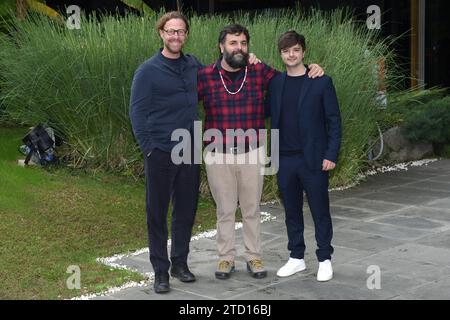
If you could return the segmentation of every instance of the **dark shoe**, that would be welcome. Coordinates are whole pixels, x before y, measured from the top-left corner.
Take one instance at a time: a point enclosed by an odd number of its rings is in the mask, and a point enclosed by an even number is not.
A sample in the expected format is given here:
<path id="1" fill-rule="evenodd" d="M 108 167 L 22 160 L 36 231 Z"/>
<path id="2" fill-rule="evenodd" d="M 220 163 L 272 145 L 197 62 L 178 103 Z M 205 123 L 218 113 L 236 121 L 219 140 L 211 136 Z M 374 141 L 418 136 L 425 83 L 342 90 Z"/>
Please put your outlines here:
<path id="1" fill-rule="evenodd" d="M 183 266 L 172 266 L 171 271 L 171 276 L 176 278 L 183 282 L 194 282 L 196 279 L 194 274 L 190 272 L 190 271 L 186 265 L 181 265 Z"/>
<path id="2" fill-rule="evenodd" d="M 267 271 L 266 271 L 262 262 L 260 259 L 253 259 L 255 260 L 248 261 L 247 264 L 247 270 L 254 278 L 261 279 L 266 277 L 267 275 Z"/>
<path id="3" fill-rule="evenodd" d="M 218 263 L 217 269 L 215 273 L 215 277 L 222 280 L 227 279 L 230 277 L 231 273 L 235 271 L 234 261 L 221 260 Z"/>
<path id="4" fill-rule="evenodd" d="M 161 273 L 157 273 L 155 274 L 154 287 L 154 291 L 157 293 L 166 293 L 170 291 L 169 279 L 169 275 L 167 272 L 163 272 Z"/>

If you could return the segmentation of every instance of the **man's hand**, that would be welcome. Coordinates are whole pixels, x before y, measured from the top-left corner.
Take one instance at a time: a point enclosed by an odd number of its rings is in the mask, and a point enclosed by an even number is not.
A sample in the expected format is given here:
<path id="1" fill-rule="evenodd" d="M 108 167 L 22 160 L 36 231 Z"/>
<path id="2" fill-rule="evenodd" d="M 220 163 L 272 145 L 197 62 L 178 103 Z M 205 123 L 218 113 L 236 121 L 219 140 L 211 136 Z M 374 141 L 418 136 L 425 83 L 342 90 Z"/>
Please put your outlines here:
<path id="1" fill-rule="evenodd" d="M 250 53 L 249 56 L 249 63 L 252 64 L 256 64 L 261 63 L 261 60 L 257 58 L 255 54 L 254 53 Z"/>
<path id="2" fill-rule="evenodd" d="M 323 162 L 322 167 L 322 171 L 328 171 L 334 169 L 336 165 L 334 162 L 324 159 Z"/>
<path id="3" fill-rule="evenodd" d="M 311 78 L 322 77 L 324 74 L 324 70 L 317 64 L 310 64 L 309 67 L 310 71 L 308 73 L 308 77 Z"/>

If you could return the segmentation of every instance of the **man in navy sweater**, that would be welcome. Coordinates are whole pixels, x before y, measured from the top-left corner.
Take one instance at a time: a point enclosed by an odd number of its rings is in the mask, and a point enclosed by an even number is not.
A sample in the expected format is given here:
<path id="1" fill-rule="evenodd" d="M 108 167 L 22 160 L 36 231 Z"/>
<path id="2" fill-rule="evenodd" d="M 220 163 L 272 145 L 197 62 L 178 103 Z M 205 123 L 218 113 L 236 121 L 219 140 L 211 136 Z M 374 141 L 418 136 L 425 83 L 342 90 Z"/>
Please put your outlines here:
<path id="1" fill-rule="evenodd" d="M 308 203 L 314 222 L 317 245 L 316 255 L 319 261 L 319 267 L 317 275 L 317 281 L 329 281 L 333 276 L 331 257 L 333 250 L 331 243 L 333 232 L 329 206 L 328 185 L 328 172 L 336 167 L 341 140 L 341 121 L 337 97 L 331 78 L 327 76 L 311 79 L 306 76 L 308 70 L 303 63 L 304 54 L 306 49 L 304 37 L 294 31 L 289 31 L 281 36 L 278 43 L 278 48 L 287 71 L 274 77 L 269 86 L 269 98 L 272 129 L 279 129 L 280 143 L 280 161 L 278 175 L 278 184 L 285 209 L 285 215 L 288 238 L 288 248 L 290 255 L 288 262 L 278 270 L 277 275 L 281 277 L 289 276 L 305 269 L 304 255 L 305 251 L 303 213 L 303 192 L 305 191 L 308 199 Z"/>
<path id="2" fill-rule="evenodd" d="M 135 72 L 131 91 L 130 116 L 134 133 L 144 155 L 146 183 L 146 204 L 150 259 L 155 273 L 154 290 L 158 293 L 169 292 L 169 267 L 171 275 L 184 282 L 192 282 L 196 279 L 189 269 L 187 263 L 191 233 L 197 208 L 200 166 L 192 161 L 188 163 L 174 164 L 171 159 L 171 150 L 179 142 L 171 140 L 171 134 L 176 129 L 186 129 L 193 134 L 194 121 L 198 120 L 197 73 L 202 64 L 193 56 L 181 53 L 189 31 L 188 20 L 178 12 L 169 12 L 162 16 L 157 23 L 157 29 L 163 41 L 164 47 L 151 58 L 143 63 Z M 167 214 L 171 198 L 173 204 L 171 232 L 171 252 L 169 261 L 167 249 L 168 230 L 167 225 Z"/>

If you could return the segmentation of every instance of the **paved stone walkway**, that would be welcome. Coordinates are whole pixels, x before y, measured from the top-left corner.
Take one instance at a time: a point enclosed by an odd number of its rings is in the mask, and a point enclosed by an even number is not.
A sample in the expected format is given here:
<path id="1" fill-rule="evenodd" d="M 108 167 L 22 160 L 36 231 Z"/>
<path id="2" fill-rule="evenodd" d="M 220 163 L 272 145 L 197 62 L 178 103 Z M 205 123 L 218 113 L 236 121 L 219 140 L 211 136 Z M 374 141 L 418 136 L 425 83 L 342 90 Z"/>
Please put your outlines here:
<path id="1" fill-rule="evenodd" d="M 311 215 L 306 205 L 305 210 L 305 239 L 307 247 L 305 258 L 307 270 L 287 278 L 277 278 L 276 271 L 288 258 L 286 231 L 283 208 L 279 205 L 262 206 L 262 210 L 274 215 L 276 219 L 262 224 L 262 238 L 263 258 L 268 271 L 268 277 L 260 280 L 254 279 L 248 275 L 243 257 L 242 229 L 236 231 L 238 256 L 236 263 L 237 271 L 229 280 L 217 280 L 214 276 L 217 258 L 214 237 L 192 241 L 189 265 L 198 280 L 194 283 L 184 283 L 171 278 L 171 293 L 163 295 L 154 294 L 152 286 L 130 288 L 98 299 L 141 299 L 150 300 L 173 299 L 177 300 L 226 299 L 270 300 L 321 299 L 450 299 L 450 160 L 439 160 L 426 166 L 410 168 L 406 171 L 377 174 L 356 187 L 343 191 L 334 191 L 330 193 L 334 228 L 333 244 L 336 250 L 333 256 L 334 277 L 330 282 L 320 283 L 315 280 L 318 264 L 315 255 L 315 242 Z M 125 258 L 118 262 L 143 272 L 152 272 L 147 253 Z M 369 289 L 367 283 L 377 286 L 372 280 L 377 267 L 380 271 L 380 289 Z"/>

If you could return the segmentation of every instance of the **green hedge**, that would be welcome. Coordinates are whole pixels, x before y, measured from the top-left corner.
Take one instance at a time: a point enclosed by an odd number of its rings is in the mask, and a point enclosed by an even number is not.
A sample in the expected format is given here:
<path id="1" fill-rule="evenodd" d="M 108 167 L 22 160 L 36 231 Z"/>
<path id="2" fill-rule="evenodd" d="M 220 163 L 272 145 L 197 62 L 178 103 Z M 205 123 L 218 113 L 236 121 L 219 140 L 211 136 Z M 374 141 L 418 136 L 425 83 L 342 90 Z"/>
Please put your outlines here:
<path id="1" fill-rule="evenodd" d="M 403 131 L 406 138 L 413 141 L 433 143 L 434 144 L 450 144 L 450 97 L 445 97 L 441 99 L 432 100 L 425 104 L 412 110 L 406 117 L 403 127 Z"/>

